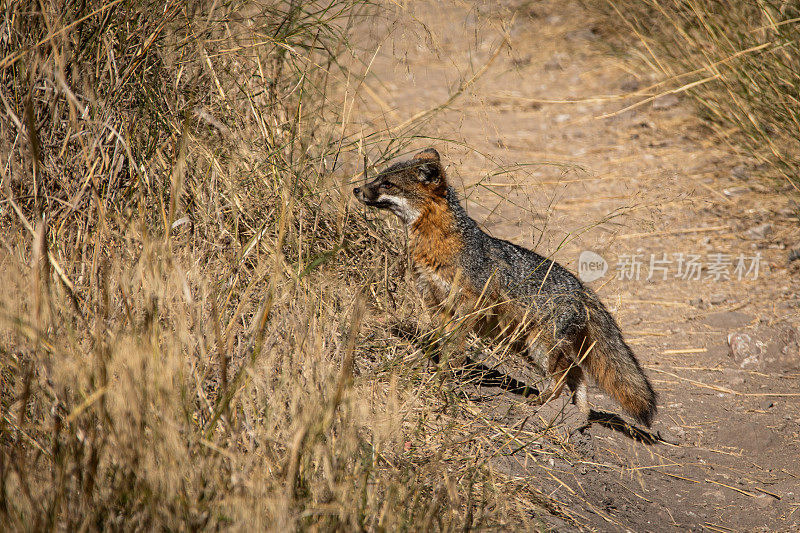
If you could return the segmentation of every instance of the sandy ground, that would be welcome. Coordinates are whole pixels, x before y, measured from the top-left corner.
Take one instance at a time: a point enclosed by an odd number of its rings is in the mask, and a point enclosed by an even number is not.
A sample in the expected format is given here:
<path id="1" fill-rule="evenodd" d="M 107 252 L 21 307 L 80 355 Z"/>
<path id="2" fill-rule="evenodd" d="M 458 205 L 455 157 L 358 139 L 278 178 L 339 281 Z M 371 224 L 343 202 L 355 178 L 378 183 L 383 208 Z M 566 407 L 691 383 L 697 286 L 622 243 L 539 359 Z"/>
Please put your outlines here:
<path id="1" fill-rule="evenodd" d="M 613 53 L 602 30 L 577 3 L 475 4 L 421 2 L 391 9 L 404 24 L 391 24 L 386 17 L 369 24 L 369 34 L 381 40 L 366 83 L 370 97 L 357 111 L 366 130 L 395 126 L 444 102 L 466 82 L 466 88 L 450 107 L 426 123 L 412 149 L 435 146 L 447 161 L 449 176 L 466 198 L 470 214 L 494 235 L 554 256 L 575 272 L 582 251 L 593 251 L 606 261 L 608 271 L 591 284 L 611 309 L 658 391 L 660 412 L 652 432 L 665 440 L 650 446 L 597 423 L 582 434 L 573 433 L 579 459 L 540 466 L 513 455 L 494 465 L 509 476 L 527 477 L 556 502 L 563 514 L 546 522 L 557 530 L 642 531 L 800 531 L 800 261 L 789 262 L 790 250 L 800 246 L 795 192 L 789 186 L 758 178 L 758 168 L 713 136 L 693 114 L 688 98 L 665 97 L 625 111 L 646 96 L 629 96 L 659 81 L 626 53 Z M 516 427 L 535 409 L 506 394 L 478 405 L 481 410 L 503 412 L 508 427 Z M 580 420 L 570 405 L 561 423 L 567 435 Z M 602 409 L 618 410 L 594 387 L 590 399 Z M 559 407 L 548 406 L 538 416 L 559 413 Z"/>

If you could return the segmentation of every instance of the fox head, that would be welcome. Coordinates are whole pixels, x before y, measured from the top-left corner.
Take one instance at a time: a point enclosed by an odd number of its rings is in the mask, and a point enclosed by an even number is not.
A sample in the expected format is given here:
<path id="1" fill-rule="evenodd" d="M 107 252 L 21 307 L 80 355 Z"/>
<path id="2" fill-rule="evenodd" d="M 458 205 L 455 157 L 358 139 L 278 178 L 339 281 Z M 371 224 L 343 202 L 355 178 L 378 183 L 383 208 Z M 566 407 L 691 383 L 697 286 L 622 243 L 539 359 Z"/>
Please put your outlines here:
<path id="1" fill-rule="evenodd" d="M 353 192 L 357 199 L 366 205 L 389 210 L 399 217 L 405 224 L 412 225 L 427 204 L 446 200 L 447 186 L 444 172 L 438 152 L 432 147 L 416 154 L 413 158 L 394 164 L 382 172 L 372 181 L 360 187 L 355 188 Z"/>

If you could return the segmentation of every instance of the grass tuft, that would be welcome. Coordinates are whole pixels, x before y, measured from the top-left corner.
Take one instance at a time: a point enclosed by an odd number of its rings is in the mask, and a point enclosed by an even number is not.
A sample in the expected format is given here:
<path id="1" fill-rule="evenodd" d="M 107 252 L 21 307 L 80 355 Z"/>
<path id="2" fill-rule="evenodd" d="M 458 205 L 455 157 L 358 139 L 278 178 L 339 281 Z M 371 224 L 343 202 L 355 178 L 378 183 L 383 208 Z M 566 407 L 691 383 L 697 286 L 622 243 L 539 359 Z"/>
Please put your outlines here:
<path id="1" fill-rule="evenodd" d="M 633 35 L 638 42 L 640 54 L 653 70 L 666 80 L 661 88 L 662 92 L 691 94 L 702 115 L 719 135 L 787 180 L 796 190 L 800 180 L 800 73 L 797 68 L 800 57 L 800 10 L 794 3 L 775 0 L 755 0 L 744 2 L 719 2 L 711 0 L 647 0 L 643 2 L 624 0 L 590 3 L 604 14 L 604 18 L 626 35 Z"/>
<path id="2" fill-rule="evenodd" d="M 534 462 L 543 436 L 557 443 L 549 458 L 567 443 L 532 423 L 512 434 L 475 410 L 449 386 L 418 345 L 391 330 L 413 317 L 412 338 L 419 337 L 418 303 L 404 289 L 402 241 L 366 214 L 350 212 L 348 180 L 362 166 L 364 145 L 377 146 L 380 136 L 357 137 L 348 121 L 353 73 L 342 62 L 360 18 L 378 8 L 357 0 L 306 1 L 254 0 L 227 2 L 120 0 L 44 4 L 23 0 L 7 5 L 0 31 L 0 327 L 0 519 L 10 530 L 85 529 L 460 530 L 541 526 L 537 513 L 558 511 L 525 481 L 496 474 L 489 462 L 521 448 Z M 410 140 L 393 134 L 384 155 L 396 154 Z"/>

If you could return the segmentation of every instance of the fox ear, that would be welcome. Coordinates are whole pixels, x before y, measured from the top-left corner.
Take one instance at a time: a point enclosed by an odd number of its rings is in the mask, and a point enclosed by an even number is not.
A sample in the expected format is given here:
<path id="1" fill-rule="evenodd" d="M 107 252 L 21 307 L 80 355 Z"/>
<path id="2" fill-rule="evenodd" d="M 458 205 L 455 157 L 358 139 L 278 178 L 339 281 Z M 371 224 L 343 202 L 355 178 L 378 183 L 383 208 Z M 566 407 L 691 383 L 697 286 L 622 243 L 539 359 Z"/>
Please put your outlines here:
<path id="1" fill-rule="evenodd" d="M 416 154 L 413 159 L 418 160 L 440 161 L 440 157 L 438 152 L 433 148 L 428 148 Z"/>
<path id="2" fill-rule="evenodd" d="M 436 183 L 440 181 L 442 173 L 440 163 L 437 161 L 432 161 L 430 162 L 425 162 L 417 165 L 418 176 L 418 180 L 423 183 Z"/>
<path id="3" fill-rule="evenodd" d="M 417 162 L 418 178 L 421 183 L 433 183 L 438 182 L 441 178 L 442 172 L 439 153 L 433 148 L 428 148 L 416 154 L 412 159 Z"/>

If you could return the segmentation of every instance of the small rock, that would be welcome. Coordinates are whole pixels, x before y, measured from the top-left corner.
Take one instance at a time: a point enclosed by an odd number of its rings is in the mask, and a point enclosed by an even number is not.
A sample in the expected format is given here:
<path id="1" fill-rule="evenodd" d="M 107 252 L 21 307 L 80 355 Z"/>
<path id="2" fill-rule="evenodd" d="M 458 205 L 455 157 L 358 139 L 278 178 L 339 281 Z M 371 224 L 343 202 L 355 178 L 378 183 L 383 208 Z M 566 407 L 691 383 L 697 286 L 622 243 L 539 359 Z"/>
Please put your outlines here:
<path id="1" fill-rule="evenodd" d="M 738 165 L 731 170 L 731 176 L 737 179 L 744 180 L 749 179 L 750 175 L 749 171 L 745 165 Z"/>
<path id="2" fill-rule="evenodd" d="M 776 500 L 772 497 L 764 494 L 760 494 L 754 498 L 756 504 L 760 507 L 765 507 L 770 506 L 774 504 Z"/>
<path id="3" fill-rule="evenodd" d="M 671 108 L 678 104 L 679 100 L 677 96 L 673 94 L 668 94 L 655 100 L 652 105 L 653 109 L 658 110 L 663 110 Z"/>
<path id="4" fill-rule="evenodd" d="M 701 298 L 693 298 L 689 300 L 689 304 L 695 307 L 702 308 L 703 306 L 703 299 Z"/>
<path id="5" fill-rule="evenodd" d="M 725 195 L 730 197 L 737 196 L 744 194 L 750 189 L 744 186 L 738 186 L 736 187 L 726 188 L 722 190 Z"/>
<path id="6" fill-rule="evenodd" d="M 769 223 L 765 223 L 758 226 L 753 227 L 746 231 L 747 236 L 753 240 L 757 240 L 764 239 L 773 232 L 773 225 Z"/>
<path id="7" fill-rule="evenodd" d="M 788 261 L 791 262 L 798 260 L 800 260 L 800 248 L 797 248 L 790 251 L 788 255 Z"/>
<path id="8" fill-rule="evenodd" d="M 736 363 L 743 368 L 758 366 L 758 357 L 762 352 L 761 347 L 757 345 L 753 339 L 749 334 L 736 332 L 728 334 L 728 343 L 731 351 L 731 355 Z"/>
<path id="9" fill-rule="evenodd" d="M 682 439 L 686 436 L 686 432 L 682 427 L 678 426 L 671 426 L 667 432 L 666 432 L 668 436 L 672 436 L 676 439 Z"/>
<path id="10" fill-rule="evenodd" d="M 724 303 L 726 300 L 726 296 L 723 294 L 713 294 L 709 296 L 709 302 L 713 305 L 718 305 Z"/>
<path id="11" fill-rule="evenodd" d="M 707 491 L 702 494 L 706 497 L 712 497 L 717 500 L 721 501 L 725 500 L 725 496 L 723 492 L 720 490 L 713 490 L 711 491 Z"/>
<path id="12" fill-rule="evenodd" d="M 571 118 L 570 114 L 558 114 L 554 119 L 554 121 L 558 123 L 562 123 L 565 122 Z"/>
<path id="13" fill-rule="evenodd" d="M 760 407 L 763 410 L 767 410 L 773 407 L 774 406 L 774 402 L 772 400 L 766 399 L 762 401 Z"/>
<path id="14" fill-rule="evenodd" d="M 800 355 L 798 351 L 798 340 L 793 327 L 784 323 L 771 326 L 758 325 L 740 331 L 728 333 L 728 342 L 730 349 L 730 355 L 740 368 L 753 369 L 761 371 L 768 370 L 782 371 L 795 369 L 800 367 Z"/>

